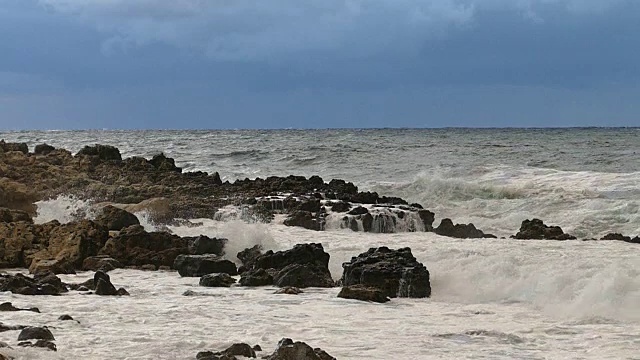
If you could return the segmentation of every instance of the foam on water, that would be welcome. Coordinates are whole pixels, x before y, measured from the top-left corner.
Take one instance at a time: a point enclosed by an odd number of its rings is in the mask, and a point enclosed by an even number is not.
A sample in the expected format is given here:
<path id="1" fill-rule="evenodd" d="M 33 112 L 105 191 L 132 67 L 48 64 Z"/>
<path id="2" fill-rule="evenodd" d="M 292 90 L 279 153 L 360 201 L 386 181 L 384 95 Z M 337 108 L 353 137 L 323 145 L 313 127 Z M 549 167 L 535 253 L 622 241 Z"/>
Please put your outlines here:
<path id="1" fill-rule="evenodd" d="M 25 312 L 13 313 L 5 323 L 52 326 L 59 350 L 56 354 L 34 349 L 20 349 L 20 358 L 33 359 L 160 359 L 193 358 L 198 351 L 222 349 L 234 342 L 260 344 L 269 354 L 281 337 L 290 337 L 324 349 L 339 359 L 453 359 L 574 358 L 593 359 L 634 357 L 640 340 L 640 315 L 637 308 L 640 293 L 639 260 L 631 250 L 633 245 L 616 242 L 481 240 L 454 240 L 427 233 L 370 234 L 343 230 L 319 232 L 273 224 L 220 223 L 209 219 L 200 227 L 173 227 L 174 232 L 184 235 L 223 235 L 229 238 L 229 252 L 258 243 L 271 245 L 276 249 L 284 249 L 301 242 L 321 242 L 331 255 L 330 268 L 335 278 L 341 277 L 341 263 L 373 246 L 412 247 L 414 255 L 431 271 L 433 294 L 432 299 L 395 299 L 386 304 L 374 304 L 336 298 L 339 289 L 308 289 L 299 296 L 273 294 L 274 288 L 206 288 L 197 286 L 198 278 L 181 278 L 174 272 L 146 272 L 130 270 L 117 270 L 110 273 L 113 283 L 129 290 L 131 297 L 101 297 L 71 293 L 56 297 L 29 297 L 3 293 L 4 299 L 22 307 L 39 306 L 41 314 Z M 65 282 L 80 282 L 93 274 L 62 275 Z M 0 333 L 0 341 L 15 342 L 17 331 Z M 65 312 L 81 322 L 60 322 L 55 319 Z M 207 296 L 181 296 L 189 288 Z"/>
<path id="2" fill-rule="evenodd" d="M 55 198 L 37 202 L 37 215 L 34 219 L 35 224 L 42 224 L 53 220 L 57 220 L 61 223 L 67 223 L 78 219 L 79 218 L 93 218 L 95 213 L 92 207 L 93 203 L 91 200 L 87 200 L 79 199 L 73 196 L 62 195 Z"/>

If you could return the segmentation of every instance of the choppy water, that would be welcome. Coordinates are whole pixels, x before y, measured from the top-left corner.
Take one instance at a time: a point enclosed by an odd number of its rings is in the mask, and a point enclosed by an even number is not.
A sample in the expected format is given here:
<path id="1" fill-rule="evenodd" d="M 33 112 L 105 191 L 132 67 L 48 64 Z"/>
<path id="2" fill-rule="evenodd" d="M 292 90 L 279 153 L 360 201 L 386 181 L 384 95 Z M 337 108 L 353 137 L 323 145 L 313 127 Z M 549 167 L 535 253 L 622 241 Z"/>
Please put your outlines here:
<path id="1" fill-rule="evenodd" d="M 258 242 L 271 249 L 286 249 L 299 242 L 321 242 L 331 255 L 330 269 L 336 279 L 342 274 L 340 264 L 372 246 L 409 247 L 431 272 L 433 293 L 432 299 L 396 299 L 386 304 L 370 304 L 335 298 L 339 289 L 310 289 L 300 296 L 274 295 L 271 288 L 206 289 L 197 287 L 197 279 L 182 279 L 174 272 L 113 271 L 113 282 L 130 290 L 131 298 L 105 298 L 72 294 L 56 297 L 28 297 L 2 293 L 2 298 L 22 307 L 39 306 L 43 313 L 3 313 L 1 322 L 52 325 L 59 349 L 57 355 L 34 349 L 11 350 L 11 354 L 27 359 L 193 359 L 198 351 L 222 349 L 236 341 L 260 344 L 270 354 L 280 337 L 291 337 L 321 348 L 340 359 L 635 359 L 640 342 L 640 246 L 618 242 L 479 240 L 457 240 L 426 233 L 375 234 L 336 230 L 319 233 L 280 225 L 204 220 L 203 227 L 171 229 L 179 235 L 215 235 L 229 237 L 229 255 Z M 34 132 L 0 133 L 0 138 L 34 144 L 45 142 L 77 151 L 85 144 L 104 143 L 118 146 L 126 157 L 164 151 L 188 170 L 219 171 L 223 179 L 293 174 L 343 178 L 363 188 L 420 202 L 436 213 L 437 218 L 450 217 L 459 222 L 472 221 L 483 230 L 506 236 L 515 233 L 523 219 L 537 216 L 581 237 L 595 237 L 614 230 L 629 235 L 640 235 L 640 130 L 628 129 L 488 130 L 376 130 L 252 131 Z M 70 212 L 87 204 L 63 198 L 40 204 L 41 218 L 68 220 Z M 17 332 L 0 333 L 0 341 L 16 344 Z M 187 297 L 180 295 L 189 288 L 215 296 Z M 70 314 L 81 323 L 55 321 L 63 313 Z M 92 274 L 65 276 L 65 281 L 82 281 Z"/>
<path id="2" fill-rule="evenodd" d="M 320 175 L 327 181 L 335 177 L 352 181 L 363 190 L 375 190 L 381 194 L 400 196 L 412 202 L 419 202 L 436 213 L 436 225 L 441 218 L 448 217 L 458 222 L 472 222 L 485 231 L 503 236 L 514 235 L 523 219 L 536 217 L 560 226 L 580 237 L 598 237 L 612 231 L 635 235 L 640 233 L 640 129 L 636 128 L 586 129 L 434 129 L 322 130 L 153 131 L 31 131 L 0 133 L 0 138 L 28 143 L 31 147 L 44 142 L 76 152 L 84 145 L 102 143 L 119 146 L 124 156 L 140 155 L 149 157 L 161 151 L 175 158 L 178 165 L 188 170 L 218 171 L 223 180 L 288 175 Z"/>

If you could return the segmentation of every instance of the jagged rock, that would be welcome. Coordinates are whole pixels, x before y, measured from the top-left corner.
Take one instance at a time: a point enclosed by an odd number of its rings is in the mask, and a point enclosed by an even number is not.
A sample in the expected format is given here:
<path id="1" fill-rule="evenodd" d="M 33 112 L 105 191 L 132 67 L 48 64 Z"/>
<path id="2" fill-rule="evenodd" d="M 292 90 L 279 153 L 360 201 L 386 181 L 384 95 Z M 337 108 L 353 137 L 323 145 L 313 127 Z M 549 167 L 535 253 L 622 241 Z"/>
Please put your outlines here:
<path id="1" fill-rule="evenodd" d="M 119 231 L 127 227 L 134 225 L 139 225 L 140 223 L 137 217 L 133 214 L 125 210 L 115 207 L 111 205 L 106 205 L 108 206 L 103 207 L 99 215 L 96 217 L 95 222 L 99 223 L 106 227 L 109 231 Z"/>
<path id="2" fill-rule="evenodd" d="M 218 272 L 213 274 L 208 274 L 201 277 L 199 281 L 199 286 L 212 287 L 229 287 L 237 282 L 236 280 L 228 274 L 224 273 L 219 274 Z"/>
<path id="3" fill-rule="evenodd" d="M 14 306 L 11 302 L 5 302 L 1 304 L 0 305 L 0 311 L 29 311 L 33 312 L 40 313 L 40 311 L 37 307 L 29 308 L 18 308 Z"/>
<path id="4" fill-rule="evenodd" d="M 122 288 L 116 290 L 115 286 L 111 283 L 110 278 L 108 274 L 102 271 L 98 271 L 94 274 L 93 283 L 95 286 L 95 294 L 103 296 L 117 296 L 130 295 L 124 288 Z"/>
<path id="5" fill-rule="evenodd" d="M 161 154 L 154 155 L 149 162 L 152 165 L 157 169 L 161 171 L 171 171 L 180 173 L 183 170 L 177 166 L 176 168 L 175 161 L 173 158 L 166 157 L 163 153 L 159 153 Z"/>
<path id="6" fill-rule="evenodd" d="M 282 288 L 275 291 L 274 294 L 278 294 L 297 295 L 302 293 L 304 292 L 300 289 L 296 287 L 288 286 L 284 287 L 282 287 Z"/>
<path id="7" fill-rule="evenodd" d="M 609 233 L 600 239 L 603 240 L 614 240 L 623 241 L 627 242 L 631 240 L 631 237 L 622 235 L 623 234 L 615 233 Z"/>
<path id="8" fill-rule="evenodd" d="M 33 189 L 22 183 L 19 183 L 5 177 L 0 177 L 0 207 L 5 208 L 23 211 L 32 216 L 36 216 L 36 206 L 34 203 L 40 199 Z"/>
<path id="9" fill-rule="evenodd" d="M 343 201 L 339 201 L 337 202 L 332 204 L 331 209 L 331 211 L 340 213 L 349 211 L 350 207 L 351 209 L 351 204 L 347 202 Z"/>
<path id="10" fill-rule="evenodd" d="M 254 245 L 253 247 L 245 249 L 237 254 L 237 258 L 241 261 L 244 269 L 250 269 L 255 261 L 262 253 L 262 246 L 258 245 Z"/>
<path id="11" fill-rule="evenodd" d="M 173 268 L 177 270 L 181 277 L 200 277 L 208 274 L 217 273 L 225 273 L 231 275 L 237 275 L 237 269 L 234 263 L 219 256 L 215 255 L 179 255 L 175 260 Z"/>
<path id="12" fill-rule="evenodd" d="M 360 206 L 357 207 L 349 211 L 347 214 L 352 215 L 363 215 L 369 213 L 369 211 L 367 208 Z"/>
<path id="13" fill-rule="evenodd" d="M 195 255 L 213 254 L 222 255 L 224 252 L 224 247 L 228 241 L 228 239 L 220 238 L 210 238 L 202 235 L 194 238 L 189 238 L 189 243 L 188 248 L 190 254 Z"/>
<path id="14" fill-rule="evenodd" d="M 274 284 L 279 287 L 296 287 L 300 288 L 313 287 L 332 287 L 336 285 L 332 278 L 328 268 L 312 264 L 295 264 L 295 263 L 287 266 L 278 272 L 274 277 Z"/>
<path id="15" fill-rule="evenodd" d="M 342 265 L 344 269 L 342 280 L 343 286 L 347 286 L 361 284 L 366 286 L 379 288 L 387 297 L 410 297 L 415 298 L 430 297 L 431 291 L 429 273 L 425 266 L 417 261 L 408 247 L 395 250 L 384 247 L 372 248 L 356 257 L 352 257 L 351 261 Z"/>
<path id="16" fill-rule="evenodd" d="M 314 216 L 311 212 L 307 211 L 298 210 L 289 215 L 284 221 L 283 224 L 287 226 L 296 226 L 305 228 L 311 230 L 320 231 L 324 229 L 324 220 L 317 216 Z"/>
<path id="17" fill-rule="evenodd" d="M 99 160 L 106 161 L 121 161 L 122 159 L 119 149 L 113 146 L 107 145 L 96 144 L 95 146 L 86 146 L 77 153 L 76 156 L 80 156 L 81 155 L 97 157 Z"/>
<path id="18" fill-rule="evenodd" d="M 0 140 L 0 149 L 4 152 L 16 151 L 24 154 L 28 154 L 29 150 L 28 149 L 28 145 L 25 143 L 8 143 L 4 141 L 4 139 Z"/>
<path id="19" fill-rule="evenodd" d="M 150 264 L 157 266 L 172 266 L 178 255 L 189 253 L 189 238 L 183 238 L 164 232 L 146 232 L 142 226 L 138 225 L 134 225 L 120 231 L 117 235 L 109 239 L 100 251 L 100 255 L 105 255 L 117 260 L 125 266 L 140 266 Z"/>
<path id="20" fill-rule="evenodd" d="M 37 347 L 44 348 L 48 349 L 52 351 L 57 351 L 57 347 L 56 347 L 55 343 L 52 342 L 47 340 L 38 340 L 34 343 L 30 342 L 31 341 L 26 341 L 18 343 L 18 346 L 25 347 Z"/>
<path id="21" fill-rule="evenodd" d="M 238 359 L 234 356 L 229 355 L 225 354 L 216 353 L 209 351 L 203 351 L 196 354 L 196 360 L 236 360 Z"/>
<path id="22" fill-rule="evenodd" d="M 559 240 L 572 240 L 577 238 L 569 234 L 565 234 L 559 226 L 546 226 L 541 219 L 533 219 L 531 220 L 524 220 L 521 225 L 520 230 L 513 238 L 518 239 L 536 239 Z"/>
<path id="23" fill-rule="evenodd" d="M 243 273 L 242 274 L 239 283 L 243 286 L 264 286 L 273 285 L 274 281 L 273 276 L 264 269 L 255 269 L 249 270 Z"/>
<path id="24" fill-rule="evenodd" d="M 28 340 L 32 339 L 51 340 L 56 340 L 50 330 L 46 327 L 25 327 L 20 333 L 18 337 L 18 341 Z"/>
<path id="25" fill-rule="evenodd" d="M 34 150 L 34 154 L 39 155 L 46 155 L 54 151 L 55 149 L 56 148 L 52 146 L 45 143 L 37 145 L 36 145 Z"/>
<path id="26" fill-rule="evenodd" d="M 28 295 L 58 295 L 68 291 L 66 287 L 58 277 L 51 273 L 39 274 L 31 278 L 19 273 L 14 275 L 0 275 L 0 292 L 9 291 L 15 294 Z"/>
<path id="27" fill-rule="evenodd" d="M 336 360 L 335 358 L 329 355 L 324 351 L 318 348 L 315 349 L 303 342 L 294 342 L 288 338 L 284 338 L 279 342 L 275 351 L 270 355 L 264 358 L 268 360 Z"/>
<path id="28" fill-rule="evenodd" d="M 243 356 L 247 358 L 256 358 L 256 353 L 250 345 L 243 343 L 235 343 L 221 353 L 230 356 Z"/>
<path id="29" fill-rule="evenodd" d="M 307 244 L 297 244 L 291 249 L 283 251 L 274 252 L 270 250 L 256 259 L 254 266 L 256 268 L 281 270 L 287 266 L 293 264 L 299 264 L 303 265 L 308 264 L 313 264 L 323 268 L 328 268 L 328 266 L 330 255 L 324 251 L 322 244 L 318 243 L 309 243 Z"/>
<path id="30" fill-rule="evenodd" d="M 36 225 L 29 222 L 0 223 L 0 267 L 17 268 L 24 268 L 30 265 L 34 253 L 42 250 L 46 250 L 50 232 L 56 227 L 61 225 L 56 221 L 44 224 Z"/>
<path id="31" fill-rule="evenodd" d="M 4 208 L 0 208 L 0 222 L 4 222 L 8 223 L 21 221 L 22 222 L 33 223 L 31 216 L 27 212 L 19 210 Z"/>
<path id="32" fill-rule="evenodd" d="M 432 212 L 428 210 L 424 210 L 420 204 L 412 204 L 412 207 L 418 208 L 421 210 L 418 210 L 418 214 L 423 223 L 426 232 L 427 231 L 433 231 L 433 223 L 435 219 L 435 214 Z"/>
<path id="33" fill-rule="evenodd" d="M 306 211 L 310 212 L 315 213 L 319 212 L 321 209 L 321 204 L 320 200 L 315 199 L 313 200 L 308 200 L 301 202 L 298 208 L 302 211 Z"/>
<path id="34" fill-rule="evenodd" d="M 82 267 L 83 270 L 96 271 L 100 270 L 104 272 L 108 272 L 112 270 L 125 267 L 120 262 L 108 256 L 103 255 L 99 255 L 86 258 L 83 262 Z"/>
<path id="35" fill-rule="evenodd" d="M 382 303 L 390 301 L 390 299 L 385 295 L 383 291 L 379 289 L 374 287 L 370 287 L 362 285 L 352 285 L 343 287 L 337 296 L 341 298 L 350 299 Z"/>
<path id="36" fill-rule="evenodd" d="M 480 230 L 476 228 L 473 224 L 456 224 L 454 225 L 451 219 L 446 218 L 441 221 L 439 226 L 433 230 L 436 234 L 450 237 L 466 239 L 469 238 L 495 238 L 495 236 L 490 234 L 485 234 Z"/>

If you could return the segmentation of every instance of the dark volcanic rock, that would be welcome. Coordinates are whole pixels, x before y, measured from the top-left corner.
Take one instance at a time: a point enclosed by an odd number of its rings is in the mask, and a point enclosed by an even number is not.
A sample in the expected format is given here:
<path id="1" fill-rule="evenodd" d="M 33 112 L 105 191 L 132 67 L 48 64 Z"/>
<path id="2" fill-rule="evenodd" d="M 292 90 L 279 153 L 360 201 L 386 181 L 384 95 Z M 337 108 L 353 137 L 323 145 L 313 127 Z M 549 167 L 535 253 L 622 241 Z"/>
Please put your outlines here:
<path id="1" fill-rule="evenodd" d="M 270 360 L 337 360 L 334 358 L 321 349 L 317 348 L 315 349 L 303 342 L 295 342 L 289 338 L 284 338 L 279 342 L 275 352 L 263 359 Z"/>
<path id="2" fill-rule="evenodd" d="M 58 295 L 68 291 L 66 287 L 58 277 L 51 273 L 38 274 L 32 278 L 25 276 L 19 273 L 15 275 L 0 275 L 0 292 L 5 291 L 9 291 L 16 294 L 27 295 Z"/>
<path id="3" fill-rule="evenodd" d="M 236 280 L 228 274 L 224 273 L 215 273 L 213 274 L 208 274 L 201 277 L 199 281 L 199 286 L 210 287 L 229 287 L 237 282 Z"/>
<path id="4" fill-rule="evenodd" d="M 284 221 L 283 224 L 287 226 L 296 226 L 305 228 L 311 230 L 320 231 L 324 229 L 324 220 L 318 216 L 314 216 L 312 212 L 306 211 L 298 210 L 289 215 Z"/>
<path id="5" fill-rule="evenodd" d="M 359 206 L 355 208 L 348 212 L 349 215 L 361 215 L 369 213 L 368 209 L 364 208 L 366 207 Z"/>
<path id="6" fill-rule="evenodd" d="M 178 255 L 185 254 L 189 254 L 189 250 L 190 238 L 183 238 L 164 232 L 146 232 L 142 226 L 138 225 L 134 225 L 124 229 L 117 235 L 109 239 L 100 251 L 100 255 L 105 255 L 117 260 L 125 266 L 140 266 L 150 264 L 157 266 L 172 266 Z"/>
<path id="7" fill-rule="evenodd" d="M 258 257 L 262 255 L 262 247 L 259 245 L 254 245 L 253 247 L 245 249 L 237 254 L 237 258 L 242 262 L 242 266 L 246 269 L 252 268 L 255 261 Z"/>
<path id="8" fill-rule="evenodd" d="M 45 143 L 37 145 L 36 145 L 34 149 L 34 154 L 39 155 L 46 155 L 54 151 L 55 149 L 56 148 L 52 146 Z"/>
<path id="9" fill-rule="evenodd" d="M 121 161 L 122 159 L 119 149 L 113 146 L 96 144 L 95 146 L 86 146 L 77 153 L 76 156 L 81 156 L 81 155 L 97 157 L 99 160 L 106 161 Z"/>
<path id="10" fill-rule="evenodd" d="M 225 273 L 231 275 L 237 275 L 237 269 L 234 263 L 219 256 L 215 255 L 179 255 L 174 261 L 173 268 L 177 270 L 180 275 L 184 277 L 200 277 L 208 274 L 217 273 Z"/>
<path id="11" fill-rule="evenodd" d="M 95 294 L 99 295 L 114 296 L 118 294 L 115 286 L 111 283 L 109 275 L 102 271 L 98 271 L 94 274 Z"/>
<path id="12" fill-rule="evenodd" d="M 296 287 L 300 288 L 313 287 L 332 287 L 336 285 L 332 278 L 328 268 L 312 264 L 290 264 L 278 272 L 274 277 L 274 284 L 279 287 Z"/>
<path id="13" fill-rule="evenodd" d="M 58 316 L 58 320 L 63 321 L 71 321 L 75 320 L 69 315 L 66 315 L 67 314 L 63 315 L 62 314 L 59 318 Z"/>
<path id="14" fill-rule="evenodd" d="M 347 212 L 351 208 L 351 204 L 347 202 L 343 201 L 341 201 L 334 203 L 331 207 L 331 211 L 336 212 Z"/>
<path id="15" fill-rule="evenodd" d="M 420 210 L 418 210 L 418 214 L 423 223 L 424 227 L 425 227 L 425 231 L 433 231 L 433 223 L 435 219 L 435 215 L 432 211 L 422 209 L 422 206 L 418 204 L 413 204 L 412 206 L 415 207 L 414 205 L 418 205 Z"/>
<path id="16" fill-rule="evenodd" d="M 274 281 L 273 276 L 264 269 L 258 268 L 260 269 L 253 269 L 242 273 L 239 283 L 243 286 L 264 286 L 273 285 Z"/>
<path id="17" fill-rule="evenodd" d="M 0 305 L 0 311 L 29 311 L 33 312 L 40 313 L 40 311 L 37 307 L 29 308 L 18 308 L 14 306 L 11 302 L 5 302 L 1 304 Z"/>
<path id="18" fill-rule="evenodd" d="M 520 239 L 536 239 L 559 240 L 572 240 L 577 238 L 569 234 L 565 234 L 559 226 L 548 226 L 544 224 L 542 220 L 536 219 L 524 220 L 521 225 L 520 231 L 514 236 L 511 238 Z"/>
<path id="19" fill-rule="evenodd" d="M 610 233 L 601 238 L 601 240 L 613 240 L 629 242 L 631 241 L 631 237 L 629 236 L 625 236 L 621 234 L 617 233 Z"/>
<path id="20" fill-rule="evenodd" d="M 410 247 L 393 250 L 386 247 L 379 248 L 372 248 L 357 257 L 353 257 L 349 263 L 343 263 L 344 272 L 342 278 L 342 286 L 347 286 L 360 284 L 381 289 L 386 297 L 411 297 L 415 298 L 430 297 L 431 289 L 428 271 L 424 265 L 418 262 L 412 254 Z"/>
<path id="21" fill-rule="evenodd" d="M 25 327 L 20 333 L 18 337 L 18 341 L 34 339 L 51 340 L 56 340 L 50 330 L 46 327 Z"/>
<path id="22" fill-rule="evenodd" d="M 369 287 L 362 285 L 352 285 L 343 287 L 337 296 L 341 298 L 350 299 L 382 303 L 390 301 L 390 299 L 384 294 L 382 290 L 374 287 Z"/>
<path id="23" fill-rule="evenodd" d="M 212 254 L 222 255 L 224 253 L 223 249 L 228 240 L 223 238 L 211 238 L 202 235 L 194 238 L 189 238 L 188 248 L 189 250 L 189 254 L 195 255 Z"/>
<path id="24" fill-rule="evenodd" d="M 307 200 L 302 202 L 299 206 L 299 210 L 304 211 L 315 213 L 319 212 L 321 209 L 321 205 L 320 200 L 315 199 L 317 200 Z"/>
<path id="25" fill-rule="evenodd" d="M 5 208 L 0 208 L 0 222 L 10 223 L 13 222 L 18 222 L 20 221 L 29 223 L 33 223 L 31 216 L 25 211 L 18 210 Z"/>
<path id="26" fill-rule="evenodd" d="M 4 139 L 3 139 L 1 140 L 0 141 L 0 149 L 4 152 L 17 151 L 26 154 L 29 152 L 27 143 L 8 143 L 4 141 Z"/>
<path id="27" fill-rule="evenodd" d="M 170 171 L 179 173 L 182 172 L 182 168 L 176 167 L 175 162 L 173 158 L 166 157 L 163 153 L 152 156 L 154 157 L 148 162 L 157 169 L 161 171 Z"/>
<path id="28" fill-rule="evenodd" d="M 456 224 L 454 225 L 451 219 L 446 218 L 441 221 L 439 226 L 433 230 L 436 234 L 450 237 L 466 239 L 467 238 L 494 238 L 496 237 L 490 234 L 485 234 L 480 230 L 476 228 L 473 224 Z"/>
<path id="29" fill-rule="evenodd" d="M 274 252 L 270 250 L 256 259 L 255 268 L 270 269 L 280 270 L 291 264 L 314 264 L 327 269 L 330 257 L 330 255 L 324 251 L 322 244 L 316 243 L 311 243 L 307 244 L 296 244 L 292 249 L 283 251 Z"/>
<path id="30" fill-rule="evenodd" d="M 96 222 L 101 224 L 111 231 L 119 231 L 130 226 L 135 225 L 140 225 L 138 218 L 133 214 L 122 209 L 110 205 L 106 205 L 102 210 L 95 220 Z"/>

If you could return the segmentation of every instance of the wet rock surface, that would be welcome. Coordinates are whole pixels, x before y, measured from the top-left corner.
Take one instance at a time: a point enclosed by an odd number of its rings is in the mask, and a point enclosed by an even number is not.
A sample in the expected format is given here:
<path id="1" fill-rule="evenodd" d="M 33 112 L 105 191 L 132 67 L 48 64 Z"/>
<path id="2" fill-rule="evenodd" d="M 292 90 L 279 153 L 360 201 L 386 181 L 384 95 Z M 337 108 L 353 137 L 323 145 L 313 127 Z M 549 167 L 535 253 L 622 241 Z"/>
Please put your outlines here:
<path id="1" fill-rule="evenodd" d="M 200 277 L 208 274 L 217 273 L 225 273 L 231 275 L 238 275 L 236 264 L 217 255 L 179 255 L 174 261 L 173 268 L 177 270 L 181 277 Z"/>
<path id="2" fill-rule="evenodd" d="M 573 240 L 577 237 L 564 233 L 563 230 L 558 226 L 546 226 L 541 219 L 533 219 L 531 220 L 524 220 L 521 225 L 520 230 L 517 234 L 511 237 L 518 239 L 524 239 L 567 240 Z"/>
<path id="3" fill-rule="evenodd" d="M 370 248 L 367 252 L 352 258 L 351 261 L 342 265 L 344 270 L 341 280 L 343 286 L 362 285 L 380 289 L 384 295 L 391 298 L 400 297 L 422 298 L 431 296 L 429 272 L 424 265 L 418 262 L 412 254 L 410 248 L 404 248 L 393 250 L 386 247 Z"/>
<path id="4" fill-rule="evenodd" d="M 353 285 L 349 286 L 346 286 L 342 288 L 337 297 L 348 299 L 354 299 L 364 301 L 383 303 L 390 301 L 390 299 L 385 295 L 383 291 L 378 288 L 361 285 Z"/>
<path id="5" fill-rule="evenodd" d="M 208 274 L 201 277 L 199 281 L 199 286 L 210 287 L 229 287 L 237 282 L 236 280 L 228 274 L 224 273 L 219 274 Z"/>

